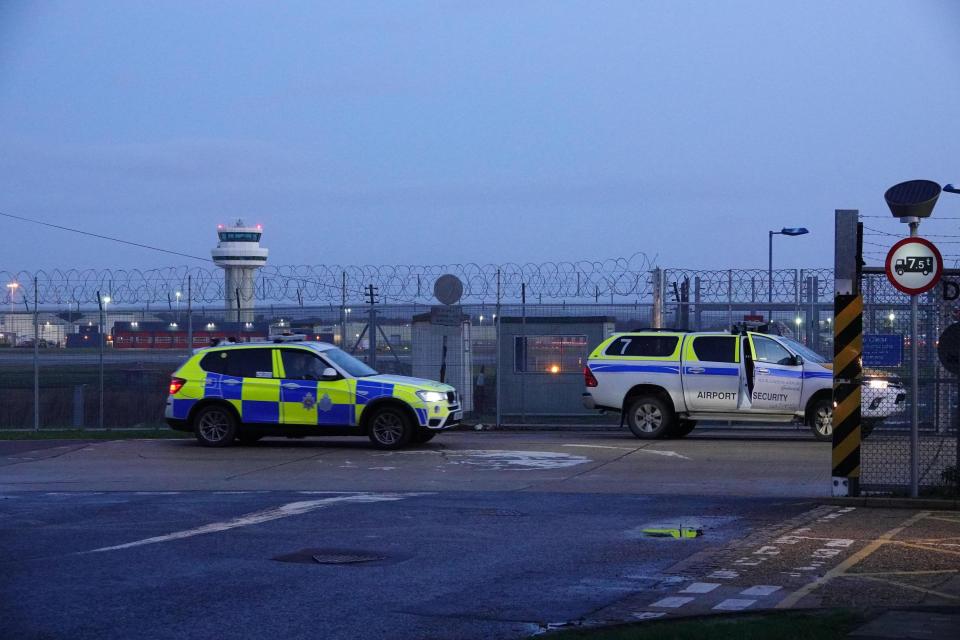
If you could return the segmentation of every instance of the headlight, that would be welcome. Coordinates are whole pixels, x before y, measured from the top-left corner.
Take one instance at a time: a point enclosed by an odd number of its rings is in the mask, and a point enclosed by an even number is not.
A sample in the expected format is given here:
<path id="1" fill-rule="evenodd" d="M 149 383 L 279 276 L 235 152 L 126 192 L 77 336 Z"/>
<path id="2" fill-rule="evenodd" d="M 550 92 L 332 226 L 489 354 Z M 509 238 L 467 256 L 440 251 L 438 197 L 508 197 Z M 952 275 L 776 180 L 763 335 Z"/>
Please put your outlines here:
<path id="1" fill-rule="evenodd" d="M 889 385 L 889 381 L 885 380 L 874 379 L 869 381 L 868 386 L 874 389 L 886 389 Z"/>
<path id="2" fill-rule="evenodd" d="M 441 402 L 446 398 L 446 394 L 441 392 L 433 391 L 417 391 L 416 394 L 419 398 L 425 402 Z"/>

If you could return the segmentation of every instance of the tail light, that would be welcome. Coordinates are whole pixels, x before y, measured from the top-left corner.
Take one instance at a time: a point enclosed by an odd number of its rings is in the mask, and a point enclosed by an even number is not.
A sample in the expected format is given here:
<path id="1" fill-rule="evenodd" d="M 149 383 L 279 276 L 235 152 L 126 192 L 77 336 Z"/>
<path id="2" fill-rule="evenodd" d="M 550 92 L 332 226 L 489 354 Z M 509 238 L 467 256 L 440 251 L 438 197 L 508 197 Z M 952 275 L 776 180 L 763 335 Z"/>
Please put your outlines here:
<path id="1" fill-rule="evenodd" d="M 598 386 L 598 382 L 589 367 L 590 366 L 585 366 L 583 371 L 584 375 L 584 380 L 585 386 L 589 388 Z"/>
<path id="2" fill-rule="evenodd" d="M 170 382 L 169 387 L 169 395 L 176 395 L 186 382 L 186 380 L 181 378 L 173 377 Z"/>

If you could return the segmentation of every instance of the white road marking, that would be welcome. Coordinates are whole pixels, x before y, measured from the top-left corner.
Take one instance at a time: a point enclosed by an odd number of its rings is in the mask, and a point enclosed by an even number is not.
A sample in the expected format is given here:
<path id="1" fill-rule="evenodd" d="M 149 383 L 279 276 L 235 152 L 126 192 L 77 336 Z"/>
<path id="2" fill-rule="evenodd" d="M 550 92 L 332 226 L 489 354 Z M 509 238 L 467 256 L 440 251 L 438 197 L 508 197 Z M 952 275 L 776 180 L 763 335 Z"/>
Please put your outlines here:
<path id="1" fill-rule="evenodd" d="M 638 449 L 635 447 L 624 447 L 601 445 L 579 444 L 565 444 L 561 446 L 567 447 L 580 448 L 593 448 L 600 449 L 619 450 L 632 451 Z"/>
<path id="2" fill-rule="evenodd" d="M 632 614 L 632 617 L 637 620 L 646 620 L 659 618 L 665 616 L 667 612 L 648 612 L 636 612 Z"/>
<path id="3" fill-rule="evenodd" d="M 559 452 L 522 451 L 500 450 L 467 450 L 415 451 L 396 451 L 391 453 L 398 455 L 442 455 L 449 464 L 460 465 L 469 465 L 482 467 L 486 470 L 549 470 L 569 467 L 591 462 L 590 458 Z"/>
<path id="4" fill-rule="evenodd" d="M 730 611 L 739 611 L 747 608 L 757 602 L 753 599 L 727 599 L 712 608 L 713 610 Z"/>
<path id="5" fill-rule="evenodd" d="M 718 583 L 714 583 L 694 582 L 679 592 L 679 593 L 700 594 L 709 593 L 721 585 Z"/>
<path id="6" fill-rule="evenodd" d="M 140 491 L 138 492 L 134 492 L 133 495 L 142 496 L 151 496 L 174 495 L 178 495 L 182 492 L 176 491 Z"/>
<path id="7" fill-rule="evenodd" d="M 639 449 L 639 452 L 659 455 L 667 457 L 674 457 L 686 460 L 692 460 L 687 456 L 685 456 L 676 452 L 667 450 L 658 450 L 652 449 L 646 448 L 648 449 Z"/>
<path id="8" fill-rule="evenodd" d="M 407 498 L 426 494 L 371 494 L 345 495 L 315 500 L 294 502 L 275 508 L 252 513 L 229 520 L 205 525 L 195 528 L 118 545 L 104 547 L 81 553 L 94 553 L 126 549 L 146 545 L 188 538 L 199 535 L 219 532 L 241 527 L 259 524 L 295 515 L 299 515 L 341 503 L 369 503 L 401 500 Z"/>
<path id="9" fill-rule="evenodd" d="M 691 597 L 678 597 L 674 596 L 664 598 L 650 605 L 651 607 L 666 608 L 679 608 L 695 599 Z"/>
<path id="10" fill-rule="evenodd" d="M 103 492 L 93 492 L 79 491 L 77 492 L 49 492 L 45 493 L 46 496 L 50 496 L 63 497 L 67 496 L 72 497 L 85 497 L 90 496 L 101 495 Z"/>
<path id="11" fill-rule="evenodd" d="M 740 595 L 762 597 L 768 596 L 783 588 L 779 586 L 767 585 L 756 585 L 740 592 Z"/>

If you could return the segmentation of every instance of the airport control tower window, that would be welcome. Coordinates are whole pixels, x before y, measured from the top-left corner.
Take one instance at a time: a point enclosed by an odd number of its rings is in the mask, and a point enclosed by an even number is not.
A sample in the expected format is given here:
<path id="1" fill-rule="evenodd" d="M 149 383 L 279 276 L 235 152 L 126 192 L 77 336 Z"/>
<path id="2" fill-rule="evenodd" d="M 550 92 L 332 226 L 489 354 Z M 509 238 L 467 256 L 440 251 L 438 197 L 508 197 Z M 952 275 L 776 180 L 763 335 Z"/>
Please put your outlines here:
<path id="1" fill-rule="evenodd" d="M 221 242 L 259 242 L 262 235 L 260 232 L 243 232 L 223 231 L 219 233 L 219 238 Z"/>

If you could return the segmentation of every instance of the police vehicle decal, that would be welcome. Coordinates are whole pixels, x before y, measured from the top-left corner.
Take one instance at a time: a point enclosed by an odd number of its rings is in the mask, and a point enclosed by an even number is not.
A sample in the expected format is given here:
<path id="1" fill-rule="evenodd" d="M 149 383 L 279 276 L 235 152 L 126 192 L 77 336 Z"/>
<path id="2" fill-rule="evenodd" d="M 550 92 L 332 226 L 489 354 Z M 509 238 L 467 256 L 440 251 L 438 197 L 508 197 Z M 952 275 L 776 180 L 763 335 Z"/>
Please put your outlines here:
<path id="1" fill-rule="evenodd" d="M 379 382 L 374 382 L 361 379 L 357 381 L 356 394 L 356 401 L 358 405 L 364 405 L 379 397 L 392 397 L 394 393 L 394 384 Z"/>
<path id="2" fill-rule="evenodd" d="M 611 373 L 636 372 L 673 374 L 677 374 L 681 371 L 679 366 L 660 365 L 645 365 L 615 364 L 591 363 L 590 367 L 593 372 Z"/>
<path id="3" fill-rule="evenodd" d="M 197 401 L 196 399 L 182 399 L 174 398 L 172 406 L 173 417 L 176 419 L 186 419 L 189 415 L 190 412 Z"/>
<path id="4" fill-rule="evenodd" d="M 772 377 L 794 378 L 798 379 L 804 377 L 803 372 L 798 370 L 776 369 L 765 369 L 765 372 L 761 375 L 768 375 Z M 763 368 L 766 363 L 758 362 L 756 366 L 762 368 Z"/>

